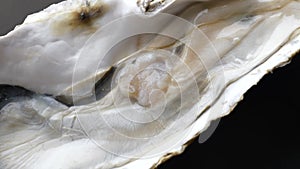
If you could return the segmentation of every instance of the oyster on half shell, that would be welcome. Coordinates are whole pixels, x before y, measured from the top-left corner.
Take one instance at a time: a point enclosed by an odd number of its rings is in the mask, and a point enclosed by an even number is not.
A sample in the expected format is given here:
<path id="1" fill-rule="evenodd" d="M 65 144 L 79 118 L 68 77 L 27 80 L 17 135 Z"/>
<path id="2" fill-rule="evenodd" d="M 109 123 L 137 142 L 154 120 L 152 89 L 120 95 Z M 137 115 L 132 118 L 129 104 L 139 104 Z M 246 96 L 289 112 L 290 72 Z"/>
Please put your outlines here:
<path id="1" fill-rule="evenodd" d="M 22 24 L 0 39 L 0 168 L 6 169 L 15 168 L 33 169 L 76 168 L 149 168 L 154 167 L 175 154 L 181 153 L 189 141 L 203 132 L 209 125 L 211 121 L 229 114 L 246 91 L 267 73 L 277 67 L 285 65 L 300 48 L 300 2 L 296 0 L 248 0 L 244 1 L 234 0 L 196 0 L 192 1 L 174 0 L 156 1 L 138 0 L 92 0 L 88 1 L 68 0 L 51 6 L 40 12 L 28 16 Z"/>

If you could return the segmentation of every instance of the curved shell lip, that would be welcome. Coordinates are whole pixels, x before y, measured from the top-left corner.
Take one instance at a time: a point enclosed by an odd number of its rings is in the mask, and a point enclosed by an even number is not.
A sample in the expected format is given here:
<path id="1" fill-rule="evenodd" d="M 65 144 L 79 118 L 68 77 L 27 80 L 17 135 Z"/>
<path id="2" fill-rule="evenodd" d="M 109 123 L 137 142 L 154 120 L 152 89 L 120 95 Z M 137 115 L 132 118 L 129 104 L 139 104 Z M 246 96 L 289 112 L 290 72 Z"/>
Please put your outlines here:
<path id="1" fill-rule="evenodd" d="M 176 148 L 166 153 L 159 157 L 148 160 L 151 162 L 144 162 L 149 165 L 146 168 L 154 169 L 171 158 L 178 155 L 182 154 L 189 145 L 195 141 L 201 134 L 204 131 L 210 126 L 211 121 L 216 120 L 225 116 L 229 115 L 232 110 L 236 107 L 239 101 L 243 100 L 243 94 L 255 84 L 257 84 L 260 79 L 265 75 L 273 70 L 277 68 L 282 67 L 289 63 L 293 57 L 300 53 L 299 44 L 300 46 L 300 33 L 291 39 L 273 55 L 273 56 L 260 66 L 248 73 L 246 77 L 242 77 L 235 85 L 239 85 L 240 86 L 239 82 L 241 82 L 242 87 L 242 91 L 232 91 L 236 94 L 233 97 L 237 100 L 234 104 L 229 106 L 226 111 L 222 112 L 218 118 L 211 119 L 205 126 L 205 128 L 197 129 L 196 121 L 193 125 L 190 134 L 186 138 L 182 146 Z M 247 80 L 251 80 L 253 82 L 249 84 L 242 83 Z M 254 78 L 250 76 L 248 77 L 249 74 L 254 74 L 255 76 Z M 137 161 L 134 161 L 128 165 L 130 165 Z M 136 165 L 140 167 L 140 163 Z M 232 87 L 233 90 L 236 87 Z"/>
<path id="2" fill-rule="evenodd" d="M 194 139 L 200 134 L 199 132 L 194 135 L 191 136 L 190 140 L 186 141 L 181 147 L 173 152 L 168 153 L 166 154 L 158 160 L 158 162 L 151 167 L 155 167 L 172 157 L 174 156 L 182 153 L 186 147 L 187 146 L 192 142 L 189 142 L 193 139 Z M 291 50 L 290 53 L 291 54 L 290 56 L 287 51 L 287 55 L 284 55 L 283 61 L 282 59 L 279 64 L 277 63 L 275 64 L 278 64 L 272 67 L 271 65 L 268 69 L 264 69 L 264 70 L 260 72 L 268 72 L 272 71 L 273 68 L 279 67 L 288 63 L 292 56 L 294 56 L 299 49 L 297 47 L 297 51 L 294 51 L 294 54 Z M 230 107 L 229 106 L 229 111 L 225 112 L 223 112 L 222 116 L 224 116 L 230 113 L 230 112 L 236 105 L 236 104 Z M 238 100 L 242 100 L 242 96 L 237 99 Z M 261 77 L 258 77 L 261 75 L 259 75 L 256 77 L 261 78 L 264 74 L 262 74 Z M 299 45 L 299 41 L 298 42 L 294 41 L 295 43 Z M 255 83 L 255 79 L 252 83 L 253 84 Z M 247 88 L 248 88 L 248 86 L 244 87 Z M 257 82 L 259 80 L 258 78 Z M 299 38 L 297 39 L 299 40 Z M 283 54 L 285 54 L 284 52 Z M 244 89 L 246 90 L 248 89 Z"/>

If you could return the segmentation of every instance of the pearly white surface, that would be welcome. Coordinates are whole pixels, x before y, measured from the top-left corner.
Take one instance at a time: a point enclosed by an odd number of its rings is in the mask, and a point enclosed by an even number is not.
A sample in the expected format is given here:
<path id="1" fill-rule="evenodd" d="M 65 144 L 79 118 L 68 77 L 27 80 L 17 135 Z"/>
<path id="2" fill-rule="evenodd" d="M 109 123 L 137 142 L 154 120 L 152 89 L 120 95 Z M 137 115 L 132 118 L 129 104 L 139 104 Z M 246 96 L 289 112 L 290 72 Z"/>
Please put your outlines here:
<path id="1" fill-rule="evenodd" d="M 0 84 L 8 84 L 22 86 L 28 89 L 41 93 L 45 93 L 55 95 L 61 94 L 67 88 L 72 85 L 72 75 L 80 52 L 85 43 L 92 35 L 89 29 L 85 28 L 71 29 L 64 27 L 64 22 L 68 22 L 72 13 L 84 5 L 83 1 L 69 0 L 53 5 L 41 12 L 28 16 L 22 25 L 18 26 L 15 30 L 7 35 L 0 38 L 0 49 L 1 53 L 0 64 Z M 96 23 L 93 25 L 94 29 L 101 29 L 102 26 L 122 16 L 140 12 L 134 0 L 127 1 L 109 0 L 94 0 L 90 2 L 92 7 L 93 4 L 102 3 L 106 4 L 109 8 L 108 12 L 98 19 Z M 89 64 L 79 71 L 85 73 Z M 89 59 L 87 55 L 87 60 Z"/>
<path id="2" fill-rule="evenodd" d="M 176 20 L 164 27 L 165 32 L 176 32 L 186 36 L 180 40 L 190 47 L 175 53 L 178 44 L 174 44 L 164 50 L 152 50 L 153 46 L 165 46 L 170 43 L 170 39 L 157 38 L 126 60 L 120 63 L 116 71 L 115 82 L 111 92 L 101 100 L 81 106 L 67 108 L 50 98 L 36 97 L 26 101 L 21 101 L 8 105 L 1 110 L 0 121 L 0 168 L 35 168 L 39 169 L 64 168 L 149 168 L 157 163 L 168 153 L 180 153 L 185 143 L 206 129 L 212 120 L 225 116 L 234 108 L 245 92 L 269 71 L 287 62 L 295 52 L 299 50 L 300 41 L 299 36 L 300 18 L 300 1 L 278 1 L 243 1 L 228 0 L 215 2 L 202 2 L 188 8 L 178 15 L 198 26 L 199 30 L 191 26 L 180 33 Z M 114 36 L 100 33 L 101 40 L 96 35 L 90 39 L 91 35 L 79 30 L 68 30 L 61 35 L 52 32 L 51 24 L 70 11 L 77 8 L 78 2 L 68 1 L 50 7 L 43 12 L 27 18 L 24 24 L 0 39 L 0 51 L 3 57 L 0 58 L 0 82 L 4 84 L 19 85 L 41 93 L 59 94 L 71 85 L 73 72 L 77 57 L 84 56 L 80 66 L 76 72 L 89 75 L 89 68 L 95 58 L 89 58 L 87 53 L 96 53 L 97 49 L 91 48 L 96 44 Z M 101 32 L 101 23 L 107 23 L 110 19 L 139 11 L 138 7 L 129 1 L 108 1 L 107 4 L 111 4 L 111 11 L 96 21 Z M 148 70 L 137 77 L 142 80 L 130 80 L 139 70 Z M 80 53 L 85 42 L 88 46 L 89 52 Z M 126 27 L 116 27 L 110 31 L 126 31 Z M 114 58 L 104 61 L 108 66 L 114 64 Z M 166 70 L 172 78 L 170 79 L 163 73 L 157 73 Z M 128 99 L 128 94 L 135 95 L 133 100 Z M 143 98 L 151 95 L 151 91 L 155 99 Z M 177 53 L 181 59 L 173 59 Z M 35 115 L 33 120 L 28 115 Z M 76 81 L 84 81 L 84 77 Z M 131 46 L 135 42 L 126 44 Z"/>

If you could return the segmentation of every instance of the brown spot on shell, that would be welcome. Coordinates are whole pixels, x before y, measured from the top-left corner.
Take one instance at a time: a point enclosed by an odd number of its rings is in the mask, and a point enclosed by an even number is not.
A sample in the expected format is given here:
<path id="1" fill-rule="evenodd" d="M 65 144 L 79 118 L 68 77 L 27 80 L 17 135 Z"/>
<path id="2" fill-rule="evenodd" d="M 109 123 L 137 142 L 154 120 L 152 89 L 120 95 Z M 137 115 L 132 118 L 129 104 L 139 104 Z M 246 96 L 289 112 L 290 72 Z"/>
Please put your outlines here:
<path id="1" fill-rule="evenodd" d="M 60 13 L 54 16 L 53 20 L 54 20 L 51 26 L 54 34 L 58 36 L 64 35 L 65 34 L 69 32 L 75 31 L 79 33 L 81 32 L 84 33 L 91 34 L 97 31 L 99 27 L 99 26 L 95 25 L 95 21 L 102 16 L 108 11 L 108 5 L 107 5 L 103 3 L 99 3 L 91 5 L 88 2 L 86 5 L 82 5 L 80 6 L 76 9 L 69 11 Z"/>

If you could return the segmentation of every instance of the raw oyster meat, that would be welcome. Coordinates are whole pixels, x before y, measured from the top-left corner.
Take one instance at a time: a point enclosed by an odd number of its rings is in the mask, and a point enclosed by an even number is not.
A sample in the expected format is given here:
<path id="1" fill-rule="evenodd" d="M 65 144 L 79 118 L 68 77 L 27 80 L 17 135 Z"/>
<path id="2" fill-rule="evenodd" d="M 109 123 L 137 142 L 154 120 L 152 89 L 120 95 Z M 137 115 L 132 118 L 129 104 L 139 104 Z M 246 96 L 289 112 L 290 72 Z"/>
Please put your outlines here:
<path id="1" fill-rule="evenodd" d="M 107 0 L 97 1 L 72 1 L 62 2 L 30 16 L 12 32 L 0 38 L 0 83 L 4 85 L 20 86 L 32 91 L 5 86 L 7 90 L 21 90 L 22 96 L 11 97 L 8 93 L 8 101 L 1 105 L 0 160 L 0 168 L 149 168 L 157 165 L 174 154 L 182 152 L 187 142 L 206 129 L 211 121 L 228 114 L 251 86 L 257 83 L 262 76 L 277 67 L 286 64 L 299 49 L 300 1 L 275 0 L 267 1 L 241 1 L 235 0 L 215 1 L 159 1 L 151 3 L 144 1 Z"/>

